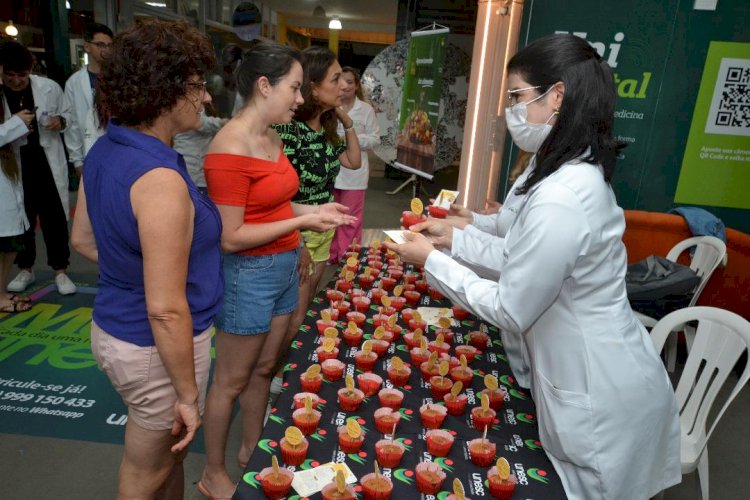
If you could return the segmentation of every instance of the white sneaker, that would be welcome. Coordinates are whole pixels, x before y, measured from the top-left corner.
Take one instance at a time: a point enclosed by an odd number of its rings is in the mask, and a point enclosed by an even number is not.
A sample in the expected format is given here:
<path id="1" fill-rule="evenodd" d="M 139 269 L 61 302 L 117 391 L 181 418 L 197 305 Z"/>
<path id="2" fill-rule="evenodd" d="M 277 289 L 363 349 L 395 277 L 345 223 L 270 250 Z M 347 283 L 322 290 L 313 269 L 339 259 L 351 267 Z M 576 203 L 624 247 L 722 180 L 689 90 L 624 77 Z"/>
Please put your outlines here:
<path id="1" fill-rule="evenodd" d="M 55 276 L 55 281 L 58 291 L 62 295 L 68 295 L 73 294 L 77 292 L 77 288 L 76 286 L 65 273 L 60 273 Z"/>
<path id="2" fill-rule="evenodd" d="M 35 281 L 35 275 L 33 271 L 21 270 L 18 274 L 7 286 L 7 291 L 12 292 L 21 292 L 25 291 L 27 287 Z"/>

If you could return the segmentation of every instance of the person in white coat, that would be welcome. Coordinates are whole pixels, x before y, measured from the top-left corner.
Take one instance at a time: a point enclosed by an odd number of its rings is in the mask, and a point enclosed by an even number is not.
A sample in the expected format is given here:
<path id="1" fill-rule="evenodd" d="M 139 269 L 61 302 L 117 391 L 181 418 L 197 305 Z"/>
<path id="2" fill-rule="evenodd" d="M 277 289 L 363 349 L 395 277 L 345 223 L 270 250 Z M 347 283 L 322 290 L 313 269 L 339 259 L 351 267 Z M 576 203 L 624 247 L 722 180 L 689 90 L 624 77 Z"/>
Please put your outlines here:
<path id="1" fill-rule="evenodd" d="M 113 34 L 111 29 L 105 25 L 97 23 L 93 23 L 86 26 L 84 34 L 84 49 L 88 56 L 88 64 L 69 77 L 65 85 L 65 105 L 71 109 L 72 113 L 71 118 L 64 132 L 65 142 L 68 152 L 70 161 L 80 176 L 85 155 L 98 137 L 104 133 L 103 128 L 99 125 L 94 105 L 95 99 L 96 79 L 101 70 L 102 66 L 111 54 Z"/>
<path id="2" fill-rule="evenodd" d="M 0 114 L 0 312 L 9 313 L 22 312 L 31 308 L 30 299 L 5 291 L 5 285 L 17 251 L 23 248 L 22 235 L 29 227 L 29 223 L 25 213 L 23 201 L 23 193 L 20 170 L 11 146 L 11 142 L 27 134 L 34 115 L 30 110 L 25 109 L 18 112 L 6 121 L 4 115 Z M 0 60 L 0 82 L 2 79 L 2 64 Z M 2 95 L 0 86 L 0 100 Z"/>
<path id="3" fill-rule="evenodd" d="M 13 142 L 12 146 L 21 172 L 25 211 L 31 227 L 23 235 L 23 250 L 18 252 L 15 262 L 20 269 L 18 275 L 7 285 L 7 290 L 13 292 L 23 292 L 35 279 L 33 268 L 36 258 L 35 223 L 38 217 L 40 222 L 47 252 L 47 262 L 55 272 L 55 282 L 60 293 L 65 295 L 75 293 L 77 288 L 66 273 L 70 258 L 68 224 L 69 207 L 68 190 L 68 173 L 64 147 L 60 133 L 71 118 L 70 108 L 65 107 L 62 90 L 56 82 L 44 77 L 29 74 L 34 61 L 31 52 L 18 42 L 7 42 L 2 46 L 0 58 L 3 62 L 3 109 L 5 122 L 20 111 L 26 109 L 35 111 L 29 133 Z"/>
<path id="4" fill-rule="evenodd" d="M 339 226 L 336 230 L 330 251 L 329 262 L 333 264 L 338 263 L 348 250 L 348 246 L 355 240 L 361 242 L 362 238 L 362 229 L 365 201 L 365 196 L 369 180 L 369 165 L 368 152 L 381 143 L 380 131 L 375 112 L 371 105 L 364 101 L 359 71 L 353 67 L 345 66 L 342 70 L 341 78 L 344 82 L 342 101 L 342 107 L 352 119 L 360 146 L 361 162 L 360 168 L 355 170 L 343 168 L 339 171 L 334 184 L 334 201 L 348 207 L 350 214 L 358 219 L 354 225 Z M 345 133 L 343 126 L 340 122 L 337 129 L 338 134 L 343 137 Z"/>
<path id="5" fill-rule="evenodd" d="M 510 107 L 505 110 L 509 132 L 520 149 L 537 153 L 534 167 L 517 193 L 521 198 L 500 254 L 492 257 L 501 262 L 498 281 L 485 280 L 433 247 L 430 238 L 452 240 L 450 226 L 429 222 L 411 228 L 424 234 L 408 234 L 404 245 L 388 244 L 406 261 L 424 265 L 429 283 L 457 303 L 508 332 L 524 336 L 531 369 L 531 389 L 536 404 L 541 444 L 559 474 L 568 499 L 646 499 L 681 481 L 679 416 L 674 393 L 663 365 L 645 329 L 633 315 L 625 290 L 626 252 L 622 240 L 625 222 L 610 185 L 621 144 L 611 137 L 616 96 L 612 70 L 586 41 L 571 35 L 551 35 L 529 45 L 513 57 L 507 67 Z"/>

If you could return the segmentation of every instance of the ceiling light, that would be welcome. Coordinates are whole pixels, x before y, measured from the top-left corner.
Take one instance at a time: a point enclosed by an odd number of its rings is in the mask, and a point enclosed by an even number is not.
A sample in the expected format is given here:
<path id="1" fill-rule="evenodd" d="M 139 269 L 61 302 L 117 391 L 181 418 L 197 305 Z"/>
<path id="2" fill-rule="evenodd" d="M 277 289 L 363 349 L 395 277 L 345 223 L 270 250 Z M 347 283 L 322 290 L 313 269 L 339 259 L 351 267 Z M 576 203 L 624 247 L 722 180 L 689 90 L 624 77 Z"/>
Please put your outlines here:
<path id="1" fill-rule="evenodd" d="M 13 37 L 15 38 L 18 34 L 18 28 L 14 25 L 12 21 L 9 21 L 5 28 L 5 32 L 8 36 Z"/>
<path id="2" fill-rule="evenodd" d="M 342 24 L 338 17 L 339 16 L 333 16 L 329 23 L 329 29 L 336 30 L 341 30 L 342 28 Z"/>

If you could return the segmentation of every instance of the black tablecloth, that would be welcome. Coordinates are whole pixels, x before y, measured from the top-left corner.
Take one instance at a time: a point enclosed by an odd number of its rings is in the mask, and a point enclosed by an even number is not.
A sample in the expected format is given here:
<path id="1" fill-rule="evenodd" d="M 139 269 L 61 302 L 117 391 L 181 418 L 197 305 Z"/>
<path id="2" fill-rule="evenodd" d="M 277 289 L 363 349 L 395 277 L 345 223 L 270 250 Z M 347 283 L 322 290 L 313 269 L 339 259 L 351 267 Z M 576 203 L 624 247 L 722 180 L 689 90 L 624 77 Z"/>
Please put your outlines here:
<path id="1" fill-rule="evenodd" d="M 470 399 L 464 417 L 447 416 L 441 428 L 455 432 L 456 440 L 447 458 L 433 458 L 427 451 L 418 410 L 421 405 L 432 400 L 428 386 L 423 381 L 418 367 L 413 367 L 409 386 L 401 388 L 405 396 L 396 436 L 408 449 L 397 469 L 384 469 L 383 473 L 392 479 L 394 486 L 392 498 L 411 499 L 421 498 L 415 483 L 414 467 L 421 461 L 435 461 L 443 467 L 447 476 L 442 489 L 449 493 L 454 477 L 461 480 L 470 498 L 490 497 L 486 481 L 487 468 L 476 467 L 469 462 L 467 442 L 482 435 L 472 427 L 469 415 L 471 408 L 480 404 L 478 394 L 484 387 L 483 376 L 491 372 L 508 390 L 508 398 L 498 414 L 496 423 L 488 434 L 488 438 L 497 444 L 498 455 L 507 459 L 519 481 L 513 499 L 550 499 L 565 498 L 560 480 L 540 446 L 534 404 L 527 392 L 515 384 L 495 326 L 486 325 L 493 343 L 469 366 L 475 370 L 473 384 L 465 391 Z M 375 443 L 384 436 L 375 429 L 373 412 L 380 407 L 377 395 L 367 398 L 356 412 L 347 413 L 340 410 L 337 400 L 337 390 L 345 386 L 343 379 L 335 383 L 324 382 L 319 395 L 324 402 L 320 409 L 323 414 L 318 430 L 307 438 L 310 444 L 306 461 L 297 469 L 307 469 L 329 462 L 345 462 L 358 478 L 372 471 L 375 454 Z M 319 339 L 315 322 L 319 317 L 319 311 L 329 305 L 323 291 L 316 298 L 292 346 L 285 368 L 284 389 L 276 401 L 258 444 L 239 483 L 234 499 L 256 499 L 265 497 L 256 478 L 259 471 L 270 465 L 272 454 L 282 461 L 278 443 L 287 427 L 292 425 L 293 396 L 301 391 L 299 375 L 318 360 L 315 352 Z M 366 438 L 360 453 L 347 455 L 338 448 L 337 427 L 353 416 L 357 417 L 366 430 Z M 410 356 L 402 337 L 376 365 L 374 372 L 383 378 L 385 388 L 390 386 L 385 368 L 386 360 L 396 354 L 409 364 Z M 480 329 L 480 322 L 473 316 L 454 328 L 453 346 L 468 342 L 464 337 L 469 331 Z M 342 341 L 339 357 L 346 365 L 345 373 L 359 374 L 354 362 L 355 348 L 350 348 Z M 424 293 L 419 306 L 450 307 L 448 300 L 434 300 Z M 374 330 L 371 318 L 373 305 L 363 329 L 366 339 Z M 364 249 L 359 258 L 365 266 L 367 260 Z M 290 499 L 299 499 L 292 489 Z M 345 322 L 339 321 L 340 331 L 345 327 Z M 427 337 L 432 341 L 435 336 L 431 331 Z M 399 320 L 406 334 L 406 325 Z M 436 498 L 447 496 L 441 492 Z M 312 499 L 322 498 L 317 493 Z"/>

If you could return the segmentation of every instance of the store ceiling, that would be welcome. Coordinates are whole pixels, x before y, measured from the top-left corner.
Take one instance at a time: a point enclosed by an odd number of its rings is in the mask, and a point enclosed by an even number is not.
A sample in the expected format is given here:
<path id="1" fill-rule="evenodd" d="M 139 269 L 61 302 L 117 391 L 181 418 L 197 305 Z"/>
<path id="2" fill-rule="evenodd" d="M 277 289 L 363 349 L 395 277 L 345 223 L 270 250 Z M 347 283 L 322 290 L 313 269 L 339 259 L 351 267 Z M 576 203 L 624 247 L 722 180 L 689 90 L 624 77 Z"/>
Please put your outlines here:
<path id="1" fill-rule="evenodd" d="M 313 28 L 328 28 L 328 22 L 334 15 L 339 17 L 345 30 L 384 32 L 395 32 L 398 4 L 398 0 L 264 0 L 263 3 L 284 16 L 288 26 L 299 26 Z M 326 17 L 317 17 L 313 15 L 313 11 L 319 4 L 325 10 Z"/>

